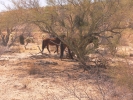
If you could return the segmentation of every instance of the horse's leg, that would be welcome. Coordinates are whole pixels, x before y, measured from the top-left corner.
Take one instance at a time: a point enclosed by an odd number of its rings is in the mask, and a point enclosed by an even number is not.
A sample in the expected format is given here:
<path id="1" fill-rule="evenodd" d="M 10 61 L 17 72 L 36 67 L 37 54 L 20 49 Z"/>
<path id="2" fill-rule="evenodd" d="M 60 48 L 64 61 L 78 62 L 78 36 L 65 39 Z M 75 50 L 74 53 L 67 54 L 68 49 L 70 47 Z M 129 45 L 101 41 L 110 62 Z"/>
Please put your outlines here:
<path id="1" fill-rule="evenodd" d="M 56 51 L 53 53 L 57 52 L 58 55 L 58 45 L 56 45 Z"/>
<path id="2" fill-rule="evenodd" d="M 73 59 L 72 53 L 71 52 L 69 48 L 68 47 L 68 52 L 71 59 Z"/>
<path id="3" fill-rule="evenodd" d="M 56 46 L 56 50 L 53 52 L 56 53 L 57 51 L 57 44 Z"/>
<path id="4" fill-rule="evenodd" d="M 43 47 L 41 52 L 43 55 L 43 52 L 45 47 Z"/>
<path id="5" fill-rule="evenodd" d="M 64 58 L 63 57 L 64 51 L 66 47 L 65 47 L 63 43 L 61 43 L 60 46 L 60 59 Z"/>
<path id="6" fill-rule="evenodd" d="M 54 53 L 58 52 L 56 51 L 55 49 Z"/>
<path id="7" fill-rule="evenodd" d="M 49 45 L 47 45 L 47 49 L 50 55 L 50 53 L 51 53 L 49 49 Z"/>
<path id="8" fill-rule="evenodd" d="M 41 53 L 43 54 L 44 49 L 46 45 L 44 44 L 44 40 L 42 43 L 42 49 Z"/>

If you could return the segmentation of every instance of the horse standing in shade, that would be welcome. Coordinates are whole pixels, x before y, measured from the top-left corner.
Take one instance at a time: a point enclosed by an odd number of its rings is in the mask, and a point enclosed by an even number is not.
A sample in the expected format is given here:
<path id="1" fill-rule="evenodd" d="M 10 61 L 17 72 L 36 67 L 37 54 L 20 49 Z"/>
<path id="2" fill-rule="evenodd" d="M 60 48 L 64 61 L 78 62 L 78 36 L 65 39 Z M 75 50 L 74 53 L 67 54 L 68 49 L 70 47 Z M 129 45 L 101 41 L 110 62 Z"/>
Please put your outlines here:
<path id="1" fill-rule="evenodd" d="M 68 48 L 68 53 L 70 58 L 73 59 L 73 55 L 72 55 L 71 51 L 67 45 L 62 42 L 61 43 L 60 48 L 61 52 L 60 50 L 61 54 L 60 52 L 60 58 L 62 59 L 64 54 L 65 48 Z M 93 43 L 94 44 L 94 48 L 98 48 L 98 44 L 99 40 L 97 37 L 93 36 L 91 36 L 88 40 L 88 44 Z M 73 44 L 74 44 L 74 43 L 73 42 Z"/>
<path id="2" fill-rule="evenodd" d="M 57 52 L 58 55 L 58 48 L 60 44 L 60 42 L 61 42 L 59 38 L 55 37 L 57 38 L 47 38 L 42 41 L 42 51 L 41 52 L 43 53 L 45 47 L 47 47 L 48 52 L 50 53 L 49 46 L 49 45 L 53 45 L 51 46 L 55 45 L 56 47 L 56 51 L 53 53 Z"/>
<path id="3" fill-rule="evenodd" d="M 71 51 L 68 46 L 64 43 L 58 38 L 60 41 L 60 59 L 62 59 L 64 54 L 65 49 L 67 48 L 68 49 L 68 53 L 70 58 L 73 59 L 73 57 Z M 63 40 L 66 36 L 65 35 L 61 35 L 61 37 Z"/>
<path id="4" fill-rule="evenodd" d="M 62 59 L 64 54 L 65 49 L 68 48 L 68 53 L 70 58 L 73 59 L 73 57 L 71 51 L 67 45 L 62 42 L 61 41 L 60 48 L 60 59 Z"/>

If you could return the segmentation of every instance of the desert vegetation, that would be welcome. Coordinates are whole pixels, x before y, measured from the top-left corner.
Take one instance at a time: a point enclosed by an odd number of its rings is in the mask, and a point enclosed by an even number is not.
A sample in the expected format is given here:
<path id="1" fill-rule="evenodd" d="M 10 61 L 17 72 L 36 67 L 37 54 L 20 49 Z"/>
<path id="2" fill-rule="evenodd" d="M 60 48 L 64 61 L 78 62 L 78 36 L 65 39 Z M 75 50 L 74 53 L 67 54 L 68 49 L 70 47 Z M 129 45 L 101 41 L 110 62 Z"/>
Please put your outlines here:
<path id="1" fill-rule="evenodd" d="M 0 79 L 1 83 L 0 97 L 2 97 L 2 100 L 23 100 L 21 99 L 30 100 L 133 100 L 133 88 L 132 84 L 133 80 L 133 71 L 132 67 L 133 63 L 132 59 L 133 53 L 133 40 L 132 42 L 133 34 L 133 15 L 132 11 L 133 7 L 133 0 L 47 0 L 47 6 L 41 7 L 38 0 L 11 0 L 12 4 L 12 8 L 5 5 L 7 11 L 0 13 L 0 72 L 1 76 Z M 54 36 L 59 38 L 63 43 L 67 45 L 74 55 L 74 59 L 68 59 L 64 56 L 64 60 L 60 60 L 59 54 L 53 53 L 57 49 L 51 46 L 50 49 L 52 53 L 50 55 L 45 49 L 44 54 L 40 54 L 41 50 L 42 40 L 50 36 Z M 67 56 L 67 53 L 64 54 Z"/>

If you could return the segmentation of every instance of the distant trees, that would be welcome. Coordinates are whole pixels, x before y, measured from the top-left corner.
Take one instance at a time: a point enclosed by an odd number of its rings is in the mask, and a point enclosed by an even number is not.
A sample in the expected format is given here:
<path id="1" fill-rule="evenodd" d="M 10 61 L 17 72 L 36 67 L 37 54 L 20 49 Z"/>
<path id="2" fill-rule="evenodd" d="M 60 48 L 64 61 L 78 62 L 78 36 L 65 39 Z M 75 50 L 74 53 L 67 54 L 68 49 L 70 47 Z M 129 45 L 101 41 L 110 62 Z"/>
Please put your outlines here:
<path id="1" fill-rule="evenodd" d="M 20 37 L 18 36 L 22 34 L 25 35 L 26 33 L 26 37 L 27 36 L 31 35 L 34 26 L 30 23 L 29 24 L 27 20 L 30 19 L 26 12 L 28 10 L 24 9 L 18 9 L 20 10 L 14 9 L 12 10 L 11 8 L 9 11 L 1 12 L 0 15 L 0 34 L 2 45 L 6 46 L 8 45 L 9 47 L 13 45 L 13 44 L 16 40 L 17 39 Z M 10 41 L 10 38 L 12 38 L 12 41 Z M 23 45 L 22 41 L 22 37 L 21 40 L 21 42 Z"/>
<path id="2" fill-rule="evenodd" d="M 0 34 L 2 42 L 3 45 L 6 46 L 7 46 L 9 39 L 10 35 L 14 32 L 15 32 L 17 28 L 15 27 L 20 24 L 20 20 L 19 22 L 17 11 L 8 11 L 6 12 L 2 12 L 0 15 Z"/>

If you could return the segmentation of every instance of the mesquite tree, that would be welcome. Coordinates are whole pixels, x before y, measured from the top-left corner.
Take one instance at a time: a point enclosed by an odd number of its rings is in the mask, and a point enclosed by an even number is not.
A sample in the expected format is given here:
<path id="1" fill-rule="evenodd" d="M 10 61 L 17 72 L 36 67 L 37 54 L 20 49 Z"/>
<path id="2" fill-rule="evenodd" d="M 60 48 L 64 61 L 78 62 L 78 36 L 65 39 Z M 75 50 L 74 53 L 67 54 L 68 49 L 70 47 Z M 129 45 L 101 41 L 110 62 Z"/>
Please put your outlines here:
<path id="1" fill-rule="evenodd" d="M 127 18 L 126 13 L 125 11 L 129 8 L 125 8 L 128 6 L 122 7 L 126 4 L 121 3 L 120 5 L 120 1 L 112 0 L 111 1 L 107 0 L 102 0 L 93 2 L 90 0 L 58 0 L 58 2 L 53 0 L 49 0 L 49 4 L 51 5 L 45 8 L 43 13 L 44 19 L 38 19 L 38 21 L 35 21 L 35 25 L 36 24 L 45 32 L 49 32 L 58 35 L 63 34 L 61 35 L 66 35 L 66 39 L 61 41 L 63 41 L 67 44 L 72 51 L 77 55 L 78 59 L 82 64 L 86 65 L 86 55 L 93 53 L 97 48 L 97 47 L 102 44 L 97 44 L 97 46 L 93 46 L 93 48 L 91 48 L 87 45 L 91 42 L 88 42 L 92 40 L 92 42 L 94 45 L 99 42 L 92 39 L 96 38 L 101 39 L 106 39 L 108 43 L 107 44 L 113 49 L 109 49 L 113 51 L 114 51 L 122 30 L 128 27 L 125 23 L 127 23 Z"/>

